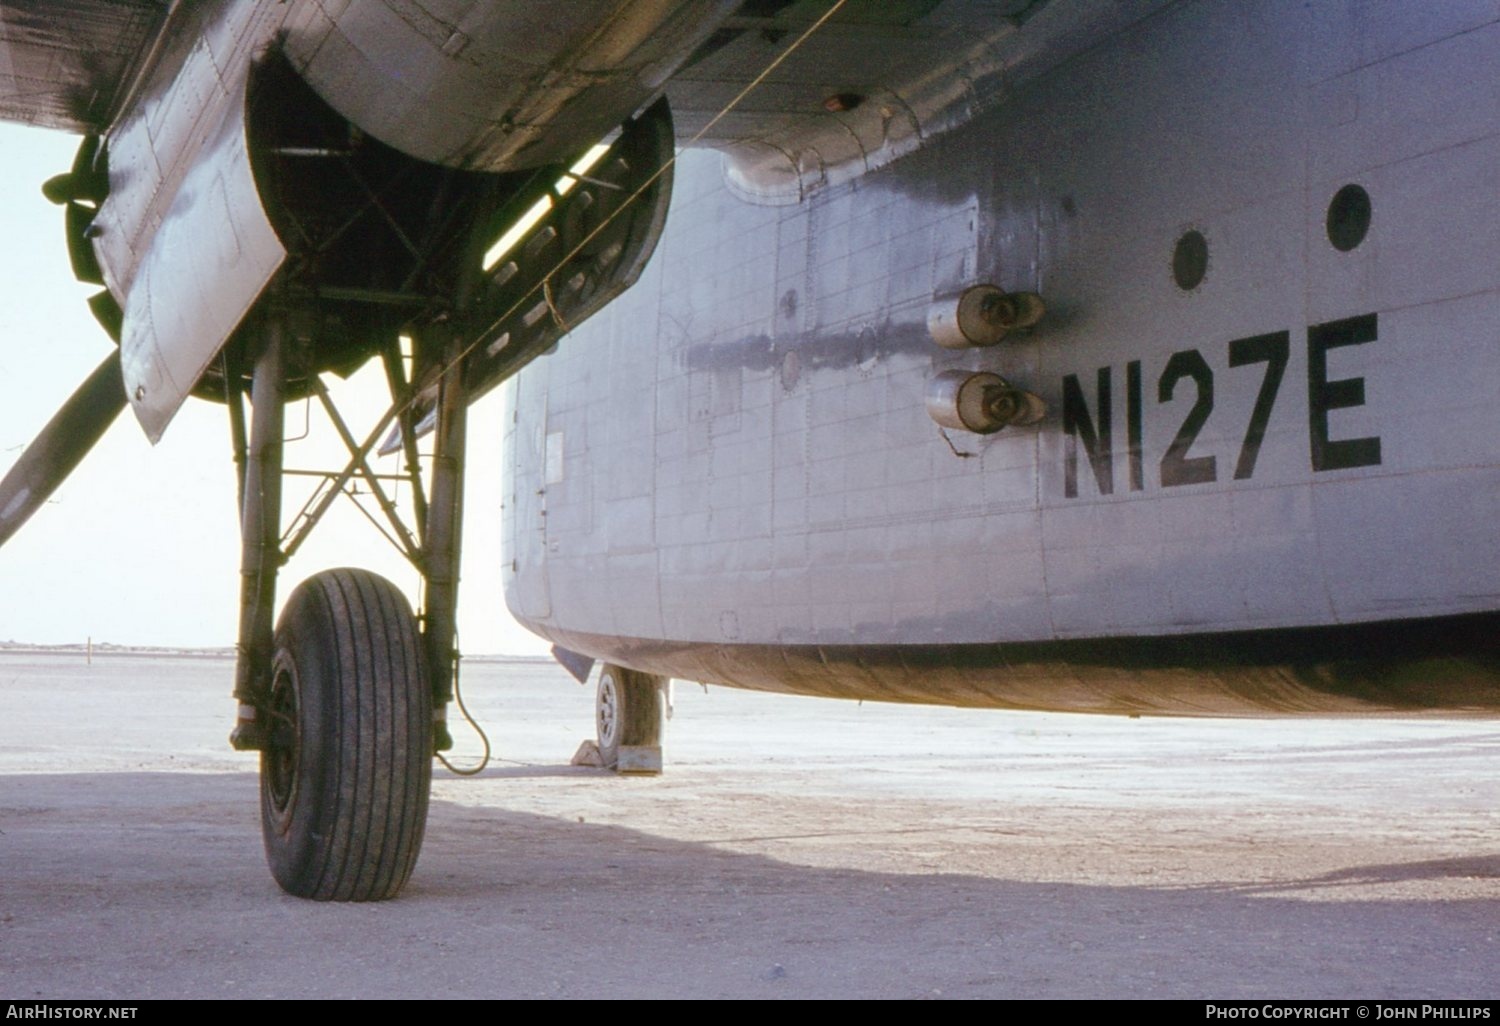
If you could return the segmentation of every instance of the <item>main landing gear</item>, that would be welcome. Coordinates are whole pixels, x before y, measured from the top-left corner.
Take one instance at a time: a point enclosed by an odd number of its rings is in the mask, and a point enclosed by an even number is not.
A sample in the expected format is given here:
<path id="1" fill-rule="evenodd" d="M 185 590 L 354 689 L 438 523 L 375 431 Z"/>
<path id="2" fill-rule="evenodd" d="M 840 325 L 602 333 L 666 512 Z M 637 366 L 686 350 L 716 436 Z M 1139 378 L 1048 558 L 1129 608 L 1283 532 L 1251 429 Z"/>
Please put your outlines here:
<path id="1" fill-rule="evenodd" d="M 417 345 L 430 387 L 419 397 L 406 381 L 397 338 L 392 334 L 385 362 L 392 398 L 389 410 L 363 443 L 355 440 L 318 377 L 298 367 L 296 351 L 286 344 L 284 317 L 274 309 L 263 314 L 251 393 L 253 415 L 247 439 L 240 395 L 228 403 L 242 470 L 242 593 L 236 684 L 239 718 L 231 740 L 236 749 L 260 751 L 262 833 L 272 875 L 287 893 L 317 900 L 379 900 L 396 896 L 413 872 L 423 838 L 435 752 L 451 746 L 443 714 L 453 694 L 465 413 L 461 350 L 438 330 Z M 421 573 L 425 603 L 419 618 L 396 585 L 363 569 L 322 570 L 296 587 L 272 630 L 276 574 L 340 493 L 354 497 L 357 479 L 386 521 L 354 501 Z M 282 468 L 283 399 L 289 380 L 320 400 L 350 453 L 342 471 L 295 471 Z M 393 475 L 372 472 L 369 453 L 394 422 L 399 424 L 407 471 Z M 280 480 L 292 474 L 317 477 L 319 485 L 282 535 Z M 436 421 L 430 481 L 424 482 L 415 440 L 420 407 L 430 408 Z M 409 484 L 417 527 L 408 529 L 389 495 L 393 479 Z"/>
<path id="2" fill-rule="evenodd" d="M 242 552 L 233 746 L 260 752 L 263 835 L 273 875 L 293 895 L 326 900 L 376 900 L 395 896 L 412 872 L 422 839 L 434 754 L 451 747 L 445 712 L 455 693 L 457 604 L 467 401 L 537 358 L 636 279 L 659 239 L 669 200 L 674 133 L 664 100 L 627 122 L 607 146 L 590 147 L 560 165 L 503 172 L 462 171 L 416 160 L 355 129 L 315 94 L 287 60 L 272 52 L 254 71 L 247 128 L 257 192 L 287 254 L 273 281 L 195 387 L 195 393 L 227 402 L 240 476 Z M 404 556 L 421 577 L 421 608 L 414 614 L 393 584 L 363 570 L 321 571 L 295 590 L 275 623 L 277 574 L 340 495 L 346 495 Z M 284 405 L 300 399 L 321 405 L 350 455 L 341 470 L 286 469 L 283 465 Z M 342 418 L 319 375 L 351 373 L 373 356 L 382 360 L 390 393 L 390 406 L 361 442 Z M 313 495 L 283 526 L 282 482 L 293 475 L 316 480 Z M 388 436 L 383 452 L 402 453 L 401 473 L 375 473 L 371 453 Z M 635 735 L 626 728 L 617 757 L 627 764 Z M 629 724 L 634 691 L 619 690 Z M 418 452 L 417 437 L 431 432 L 430 453 Z M 410 507 L 392 501 L 399 486 Z"/>

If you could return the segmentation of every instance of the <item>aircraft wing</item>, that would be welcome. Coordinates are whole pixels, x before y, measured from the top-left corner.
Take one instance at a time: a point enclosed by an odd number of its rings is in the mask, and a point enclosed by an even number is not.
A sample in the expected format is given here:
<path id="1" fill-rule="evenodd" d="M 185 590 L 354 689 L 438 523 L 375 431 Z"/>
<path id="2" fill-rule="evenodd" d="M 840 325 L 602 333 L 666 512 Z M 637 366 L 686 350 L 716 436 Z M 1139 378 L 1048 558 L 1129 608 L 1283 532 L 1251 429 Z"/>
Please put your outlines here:
<path id="1" fill-rule="evenodd" d="M 138 71 L 146 61 L 169 8 L 168 0 L 0 0 L 0 119 L 84 134 L 104 131 L 118 112 Z"/>
<path id="2" fill-rule="evenodd" d="M 1161 7 L 1161 0 L 849 0 L 823 24 L 816 25 L 832 4 L 789 0 L 752 0 L 741 5 L 673 77 L 666 87 L 681 145 L 709 145 L 724 151 L 730 184 L 747 197 L 766 202 L 796 202 L 817 189 L 878 168 L 1024 89 L 1027 82 Z"/>
<path id="3" fill-rule="evenodd" d="M 410 157 L 468 170 L 521 175 L 579 152 L 665 91 L 681 145 L 712 145 L 724 151 L 730 184 L 761 202 L 795 202 L 818 188 L 876 169 L 1025 88 L 1026 82 L 1159 7 L 1164 0 L 579 0 L 543 6 L 522 0 L 446 4 L 161 0 L 0 0 L 0 117 L 107 137 L 108 190 L 94 193 L 84 165 L 54 190 L 68 206 L 69 236 L 90 279 L 108 288 L 95 299 L 120 342 L 118 371 L 125 394 L 149 437 L 156 440 L 287 258 L 286 238 L 306 243 L 304 227 L 286 217 L 282 196 L 261 197 L 247 124 L 252 66 L 271 49 L 282 53 L 321 101 L 365 135 Z M 0 481 L 0 521 L 19 522 L 44 496 L 38 482 L 60 478 L 83 453 L 70 450 L 15 487 Z M 58 422 L 57 437 L 107 425 L 119 409 L 86 386 Z M 340 146 L 274 147 L 289 160 L 342 160 Z M 360 207 L 375 220 L 400 193 Z M 343 285 L 371 291 L 369 275 Z M 342 195 L 364 195 L 352 178 Z M 322 255 L 299 266 L 328 267 Z M 423 256 L 403 234 L 404 251 Z M 113 381 L 114 362 L 97 373 Z"/>

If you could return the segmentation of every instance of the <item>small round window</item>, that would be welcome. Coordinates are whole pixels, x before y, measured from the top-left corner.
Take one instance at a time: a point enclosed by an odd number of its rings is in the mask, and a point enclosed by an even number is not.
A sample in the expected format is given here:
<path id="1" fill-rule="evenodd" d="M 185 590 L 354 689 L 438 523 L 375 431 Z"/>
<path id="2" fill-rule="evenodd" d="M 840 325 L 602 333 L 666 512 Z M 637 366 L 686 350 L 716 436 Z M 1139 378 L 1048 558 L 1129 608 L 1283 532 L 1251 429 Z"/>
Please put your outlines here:
<path id="1" fill-rule="evenodd" d="M 1206 274 L 1208 263 L 1208 246 L 1205 237 L 1198 230 L 1188 230 L 1177 240 L 1172 257 L 1172 271 L 1174 280 L 1179 287 L 1185 291 L 1194 289 L 1202 282 Z"/>
<path id="2" fill-rule="evenodd" d="M 1338 251 L 1347 252 L 1359 246 L 1366 236 L 1370 227 L 1372 208 L 1370 197 L 1364 188 L 1356 184 L 1347 184 L 1337 191 L 1329 205 L 1326 220 L 1326 230 L 1330 242 Z"/>

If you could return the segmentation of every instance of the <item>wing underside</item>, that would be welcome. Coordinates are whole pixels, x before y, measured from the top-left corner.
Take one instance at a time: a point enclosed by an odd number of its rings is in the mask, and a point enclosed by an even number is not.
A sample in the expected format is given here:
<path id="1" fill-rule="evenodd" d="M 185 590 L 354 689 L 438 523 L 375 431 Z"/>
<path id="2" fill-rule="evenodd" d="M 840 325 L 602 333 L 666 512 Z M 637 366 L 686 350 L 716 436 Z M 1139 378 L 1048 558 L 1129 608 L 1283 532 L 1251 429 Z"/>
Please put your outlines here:
<path id="1" fill-rule="evenodd" d="M 547 7 L 543 22 L 525 0 L 439 5 L 387 0 L 348 6 L 309 0 L 0 0 L 0 118 L 106 136 L 110 189 L 86 228 L 108 293 L 123 314 L 121 364 L 125 388 L 148 435 L 156 439 L 281 265 L 286 252 L 259 195 L 245 122 L 248 77 L 266 53 L 277 48 L 330 107 L 360 130 L 406 154 L 469 170 L 508 173 L 576 154 L 659 89 L 678 117 L 678 144 L 703 143 L 724 150 L 729 183 L 746 196 L 768 202 L 796 202 L 815 190 L 888 163 L 1008 96 L 1026 78 L 1155 7 L 1161 0 L 608 0 Z M 340 160 L 337 146 L 315 152 Z"/>
<path id="2" fill-rule="evenodd" d="M 699 143 L 723 151 L 729 184 L 745 197 L 773 203 L 796 203 L 816 190 L 878 168 L 1009 98 L 1034 78 L 1161 7 L 1160 0 L 844 0 L 745 0 L 666 86 L 682 144 Z"/>
<path id="3" fill-rule="evenodd" d="M 167 0 L 0 0 L 0 119 L 79 133 L 103 131 L 118 111 L 138 69 L 145 60 L 168 8 Z"/>

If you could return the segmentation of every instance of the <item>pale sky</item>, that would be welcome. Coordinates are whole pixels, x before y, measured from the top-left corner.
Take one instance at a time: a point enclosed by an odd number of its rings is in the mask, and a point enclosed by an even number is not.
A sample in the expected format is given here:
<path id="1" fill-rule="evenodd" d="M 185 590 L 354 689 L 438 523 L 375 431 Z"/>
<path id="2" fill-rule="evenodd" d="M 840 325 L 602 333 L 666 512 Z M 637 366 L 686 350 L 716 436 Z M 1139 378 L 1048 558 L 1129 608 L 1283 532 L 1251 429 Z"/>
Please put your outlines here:
<path id="1" fill-rule="evenodd" d="M 128 409 L 47 505 L 0 550 L 0 639 L 52 644 L 85 641 L 174 646 L 224 646 L 234 644 L 237 615 L 239 541 L 227 413 L 221 405 L 190 399 L 157 447 L 150 446 Z M 0 380 L 8 387 L 0 403 L 0 472 L 4 471 L 112 346 L 83 302 L 96 288 L 75 283 L 68 265 L 60 208 L 47 203 L 39 190 L 44 179 L 70 167 L 77 140 L 57 133 L 0 124 Z M 516 624 L 505 610 L 500 582 L 501 388 L 471 410 L 460 627 L 462 649 L 469 653 L 543 653 L 548 645 Z M 342 500 L 281 575 L 277 606 L 297 582 L 324 566 L 364 566 L 386 575 L 417 599 L 417 575 L 361 515 Z M 366 435 L 385 395 L 379 370 L 335 389 L 356 436 Z M 324 468 L 343 464 L 342 449 L 314 412 L 314 435 L 287 448 L 287 466 Z M 302 482 L 287 483 L 284 517 L 302 506 Z M 301 433 L 305 404 L 288 408 L 287 434 Z M 396 470 L 393 458 L 377 469 Z"/>

